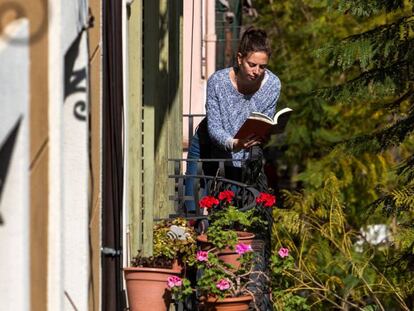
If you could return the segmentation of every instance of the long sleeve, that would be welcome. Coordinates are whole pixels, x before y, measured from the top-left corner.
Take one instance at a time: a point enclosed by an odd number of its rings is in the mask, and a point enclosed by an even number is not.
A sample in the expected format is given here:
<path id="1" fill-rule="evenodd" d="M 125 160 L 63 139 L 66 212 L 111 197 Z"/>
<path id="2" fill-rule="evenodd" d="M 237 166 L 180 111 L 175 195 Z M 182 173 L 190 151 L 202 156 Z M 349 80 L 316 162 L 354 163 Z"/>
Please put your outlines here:
<path id="1" fill-rule="evenodd" d="M 273 98 L 272 98 L 267 106 L 263 107 L 263 109 L 262 113 L 263 113 L 272 118 L 273 118 L 276 112 L 276 108 L 277 102 L 280 96 L 281 86 L 280 80 L 276 77 L 275 78 L 275 84 L 273 88 Z"/>
<path id="2" fill-rule="evenodd" d="M 216 87 L 215 80 L 210 78 L 207 85 L 207 99 L 206 106 L 208 130 L 210 137 L 217 146 L 226 151 L 232 151 L 232 135 L 226 131 L 223 125 L 223 120 L 224 118 L 220 115 L 223 113 L 220 108 L 220 100 L 217 95 L 215 87 Z"/>
<path id="3" fill-rule="evenodd" d="M 276 103 L 280 93 L 280 82 L 276 75 L 267 70 L 265 79 L 257 92 L 251 95 L 245 95 L 238 92 L 231 82 L 229 75 L 231 68 L 226 68 L 216 72 L 208 79 L 207 86 L 206 105 L 208 134 L 211 140 L 213 153 L 218 157 L 232 158 L 236 160 L 246 159 L 248 156 L 248 151 L 244 149 L 233 153 L 233 138 L 242 125 L 249 116 L 252 111 L 261 112 L 273 117 L 275 113 Z M 240 166 L 240 162 L 234 161 L 234 166 Z"/>

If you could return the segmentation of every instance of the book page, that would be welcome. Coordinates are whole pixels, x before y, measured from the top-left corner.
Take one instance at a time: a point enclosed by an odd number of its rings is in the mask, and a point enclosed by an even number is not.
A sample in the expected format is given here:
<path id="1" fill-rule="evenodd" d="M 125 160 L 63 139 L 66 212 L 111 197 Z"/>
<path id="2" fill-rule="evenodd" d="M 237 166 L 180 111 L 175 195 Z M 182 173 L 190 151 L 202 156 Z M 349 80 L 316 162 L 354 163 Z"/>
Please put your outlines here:
<path id="1" fill-rule="evenodd" d="M 270 117 L 262 113 L 258 112 L 252 112 L 249 117 L 250 118 L 258 119 L 261 120 L 261 119 L 265 121 L 270 121 L 270 123 L 273 123 L 273 119 Z"/>
<path id="2" fill-rule="evenodd" d="M 282 109 L 276 113 L 273 119 L 273 123 L 276 124 L 278 123 L 278 120 L 279 116 L 280 116 L 285 113 L 293 111 L 291 108 L 287 108 L 287 107 Z"/>

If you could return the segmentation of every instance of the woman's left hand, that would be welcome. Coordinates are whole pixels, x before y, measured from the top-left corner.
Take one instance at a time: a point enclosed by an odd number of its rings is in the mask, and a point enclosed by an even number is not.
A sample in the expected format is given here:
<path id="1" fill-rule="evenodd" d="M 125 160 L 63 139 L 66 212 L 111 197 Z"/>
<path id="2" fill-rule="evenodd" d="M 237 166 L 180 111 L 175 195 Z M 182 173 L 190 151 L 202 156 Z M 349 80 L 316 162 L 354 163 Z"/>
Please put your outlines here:
<path id="1" fill-rule="evenodd" d="M 264 140 L 260 137 L 253 135 L 245 139 L 233 139 L 233 150 L 236 151 L 243 149 L 248 149 L 253 146 L 258 145 L 260 145 L 263 141 Z"/>

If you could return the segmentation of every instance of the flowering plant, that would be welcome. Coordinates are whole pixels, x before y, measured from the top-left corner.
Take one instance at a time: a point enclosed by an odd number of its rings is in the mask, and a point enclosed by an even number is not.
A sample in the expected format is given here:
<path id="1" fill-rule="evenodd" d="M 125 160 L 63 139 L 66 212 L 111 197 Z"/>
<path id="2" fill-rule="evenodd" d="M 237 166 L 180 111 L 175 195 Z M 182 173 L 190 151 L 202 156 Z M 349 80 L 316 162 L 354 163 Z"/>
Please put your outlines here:
<path id="1" fill-rule="evenodd" d="M 310 310 L 310 308 L 305 297 L 300 294 L 300 290 L 296 291 L 292 290 L 293 285 L 291 277 L 296 269 L 295 264 L 295 260 L 288 248 L 284 246 L 278 246 L 273 249 L 271 259 L 270 261 L 272 274 L 272 294 L 274 306 L 273 305 L 274 310 Z"/>
<path id="2" fill-rule="evenodd" d="M 206 233 L 208 237 L 208 241 L 213 244 L 214 247 L 221 249 L 228 247 L 233 248 L 237 241 L 237 231 L 249 231 L 255 228 L 259 228 L 263 231 L 267 224 L 263 217 L 262 209 L 274 206 L 276 199 L 273 195 L 266 193 L 260 193 L 256 200 L 257 204 L 255 208 L 245 211 L 238 209 L 233 203 L 235 195 L 233 191 L 229 190 L 226 190 L 219 193 L 217 197 L 211 196 L 207 196 L 202 198 L 199 203 L 200 207 L 204 209 L 205 213 L 209 215 L 209 226 Z"/>
<path id="3" fill-rule="evenodd" d="M 262 191 L 256 199 L 256 203 L 261 204 L 263 204 L 264 207 L 271 207 L 275 206 L 276 202 L 276 198 L 275 196 L 268 193 L 263 193 Z"/>
<path id="4" fill-rule="evenodd" d="M 198 250 L 195 255 L 195 260 L 198 271 L 202 272 L 193 286 L 187 279 L 181 279 L 177 282 L 170 282 L 168 286 L 176 300 L 182 300 L 196 290 L 198 296 L 206 298 L 213 297 L 220 299 L 227 297 L 233 297 L 249 295 L 255 300 L 251 289 L 255 287 L 255 294 L 262 290 L 256 286 L 259 276 L 269 281 L 264 272 L 257 269 L 258 257 L 251 245 L 238 241 L 237 231 L 245 231 L 259 225 L 267 224 L 263 219 L 262 208 L 268 209 L 275 204 L 276 199 L 272 194 L 260 193 L 256 200 L 256 207 L 247 211 L 243 211 L 234 206 L 235 194 L 230 189 L 218 193 L 217 197 L 211 195 L 202 198 L 199 203 L 201 207 L 208 216 L 209 224 L 207 231 L 208 242 L 215 247 L 208 250 Z M 232 248 L 238 254 L 237 267 L 222 260 L 219 252 L 228 247 Z"/>
<path id="5" fill-rule="evenodd" d="M 253 270 L 256 264 L 256 255 L 252 250 L 251 246 L 243 243 L 238 243 L 235 248 L 237 252 L 240 256 L 238 260 L 240 262 L 240 266 L 237 270 L 230 264 L 224 262 L 218 258 L 217 254 L 212 251 L 206 251 L 200 250 L 195 254 L 197 268 L 203 273 L 198 279 L 194 288 L 192 288 L 190 282 L 185 278 L 169 282 L 168 286 L 176 300 L 182 300 L 196 290 L 198 295 L 205 298 L 210 297 L 214 297 L 220 299 L 227 297 L 234 297 L 247 295 L 251 295 L 254 300 L 254 296 L 249 287 L 255 283 L 252 276 L 256 274 L 265 275 L 262 271 Z"/>
<path id="6" fill-rule="evenodd" d="M 275 250 L 273 256 L 272 254 L 271 260 L 272 270 L 274 274 L 278 274 L 282 275 L 284 270 L 291 268 L 294 264 L 294 260 L 292 256 L 290 255 L 289 250 L 288 248 L 284 247 L 280 247 L 277 251 Z"/>

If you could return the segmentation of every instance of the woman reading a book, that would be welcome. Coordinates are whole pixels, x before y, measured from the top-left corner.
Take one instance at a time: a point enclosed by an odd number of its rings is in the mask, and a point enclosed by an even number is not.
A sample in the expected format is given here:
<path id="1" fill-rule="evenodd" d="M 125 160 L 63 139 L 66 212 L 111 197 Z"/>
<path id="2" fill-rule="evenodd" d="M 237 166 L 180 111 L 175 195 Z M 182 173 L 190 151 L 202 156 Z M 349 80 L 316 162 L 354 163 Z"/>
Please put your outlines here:
<path id="1" fill-rule="evenodd" d="M 191 142 L 188 157 L 195 159 L 208 157 L 213 158 L 224 158 L 233 159 L 231 168 L 226 170 L 226 178 L 240 181 L 242 161 L 249 158 L 252 147 L 261 145 L 268 138 L 256 136 L 253 132 L 249 137 L 237 140 L 234 136 L 252 112 L 260 112 L 272 118 L 275 113 L 276 105 L 280 92 L 281 84 L 279 78 L 267 68 L 271 52 L 269 42 L 265 31 L 251 27 L 244 32 L 240 41 L 237 54 L 236 66 L 216 71 L 207 81 L 206 118 L 200 125 Z M 190 161 L 186 174 L 196 174 L 196 163 Z M 191 184 L 186 189 L 187 194 L 192 194 Z M 207 149 L 208 153 L 202 151 Z"/>

